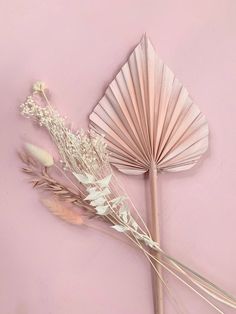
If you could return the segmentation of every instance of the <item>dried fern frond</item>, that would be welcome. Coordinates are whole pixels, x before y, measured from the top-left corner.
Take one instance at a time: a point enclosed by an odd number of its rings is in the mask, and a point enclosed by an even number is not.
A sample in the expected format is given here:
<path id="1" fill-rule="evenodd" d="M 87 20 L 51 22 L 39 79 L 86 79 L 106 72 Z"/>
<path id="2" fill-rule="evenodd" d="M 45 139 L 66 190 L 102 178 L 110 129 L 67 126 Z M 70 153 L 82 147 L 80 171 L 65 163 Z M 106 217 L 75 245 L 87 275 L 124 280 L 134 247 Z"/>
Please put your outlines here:
<path id="1" fill-rule="evenodd" d="M 47 167 L 43 167 L 26 152 L 19 152 L 18 155 L 21 160 L 24 164 L 24 167 L 22 167 L 22 171 L 28 175 L 32 177 L 30 181 L 33 185 L 33 187 L 36 187 L 46 191 L 50 192 L 60 199 L 72 204 L 80 207 L 87 210 L 92 213 L 94 212 L 93 207 L 89 205 L 78 192 L 73 192 L 72 188 L 68 187 L 54 179 L 49 173 Z"/>

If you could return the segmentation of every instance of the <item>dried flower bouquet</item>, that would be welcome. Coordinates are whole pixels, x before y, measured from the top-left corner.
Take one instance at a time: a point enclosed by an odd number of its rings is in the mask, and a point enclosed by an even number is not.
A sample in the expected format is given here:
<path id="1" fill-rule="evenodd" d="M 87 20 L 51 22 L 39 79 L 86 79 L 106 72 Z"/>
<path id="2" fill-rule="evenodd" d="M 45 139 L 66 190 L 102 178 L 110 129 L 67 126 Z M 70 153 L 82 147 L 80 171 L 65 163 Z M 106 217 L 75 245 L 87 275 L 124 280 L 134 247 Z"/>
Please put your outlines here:
<path id="1" fill-rule="evenodd" d="M 219 313 L 224 313 L 214 302 L 218 301 L 236 309 L 236 299 L 175 259 L 165 253 L 158 243 L 154 241 L 144 221 L 135 206 L 120 185 L 109 163 L 109 154 L 106 147 L 106 143 L 103 137 L 90 130 L 86 131 L 82 130 L 75 132 L 67 126 L 66 122 L 51 105 L 48 99 L 45 84 L 41 82 L 36 82 L 33 87 L 33 92 L 20 107 L 23 116 L 31 118 L 48 131 L 58 150 L 59 156 L 59 162 L 46 151 L 34 145 L 27 143 L 24 150 L 19 155 L 24 165 L 23 172 L 30 176 L 33 186 L 48 192 L 51 196 L 42 199 L 43 204 L 56 216 L 72 224 L 80 225 L 84 224 L 108 233 L 113 232 L 123 233 L 125 237 L 129 239 L 130 243 L 142 251 L 154 269 L 159 279 L 176 303 L 178 311 L 183 313 L 178 301 L 174 297 L 164 279 L 155 265 L 160 265 L 205 301 Z M 96 226 L 96 220 L 103 222 L 101 227 Z"/>

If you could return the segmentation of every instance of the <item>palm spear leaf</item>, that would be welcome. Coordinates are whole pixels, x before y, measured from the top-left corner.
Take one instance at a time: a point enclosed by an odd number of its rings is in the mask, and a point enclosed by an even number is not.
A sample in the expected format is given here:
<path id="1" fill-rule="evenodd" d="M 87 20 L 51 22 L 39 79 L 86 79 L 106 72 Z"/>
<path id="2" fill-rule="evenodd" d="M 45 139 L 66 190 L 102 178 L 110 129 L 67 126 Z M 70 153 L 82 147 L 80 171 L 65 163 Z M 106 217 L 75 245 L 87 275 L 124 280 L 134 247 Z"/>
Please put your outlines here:
<path id="1" fill-rule="evenodd" d="M 158 214 L 157 189 L 157 173 L 161 171 L 175 172 L 188 169 L 195 165 L 208 146 L 208 125 L 205 117 L 194 103 L 186 89 L 158 56 L 149 39 L 145 35 L 108 87 L 103 97 L 90 115 L 90 124 L 93 129 L 105 135 L 111 155 L 111 163 L 123 173 L 136 175 L 149 172 L 152 216 L 150 229 L 154 240 L 160 243 L 160 234 Z M 159 314 L 163 314 L 162 288 L 160 279 L 159 281 L 154 273 L 153 279 L 155 311 Z M 160 265 L 156 266 L 161 276 Z"/>

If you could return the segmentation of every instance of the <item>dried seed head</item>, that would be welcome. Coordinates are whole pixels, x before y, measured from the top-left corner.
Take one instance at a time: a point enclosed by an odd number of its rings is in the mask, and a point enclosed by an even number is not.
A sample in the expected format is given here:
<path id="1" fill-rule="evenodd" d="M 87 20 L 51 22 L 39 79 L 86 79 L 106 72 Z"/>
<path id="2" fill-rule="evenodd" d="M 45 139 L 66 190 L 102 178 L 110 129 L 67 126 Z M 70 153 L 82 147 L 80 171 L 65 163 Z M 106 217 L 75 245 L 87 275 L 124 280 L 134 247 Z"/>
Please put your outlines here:
<path id="1" fill-rule="evenodd" d="M 29 143 L 25 143 L 25 147 L 29 154 L 42 164 L 43 166 L 48 167 L 52 166 L 54 163 L 54 161 L 52 155 L 43 149 L 39 147 Z"/>
<path id="2" fill-rule="evenodd" d="M 45 88 L 46 90 L 46 85 L 45 83 L 41 81 L 38 81 L 34 83 L 33 87 L 33 91 L 38 92 L 44 92 Z"/>

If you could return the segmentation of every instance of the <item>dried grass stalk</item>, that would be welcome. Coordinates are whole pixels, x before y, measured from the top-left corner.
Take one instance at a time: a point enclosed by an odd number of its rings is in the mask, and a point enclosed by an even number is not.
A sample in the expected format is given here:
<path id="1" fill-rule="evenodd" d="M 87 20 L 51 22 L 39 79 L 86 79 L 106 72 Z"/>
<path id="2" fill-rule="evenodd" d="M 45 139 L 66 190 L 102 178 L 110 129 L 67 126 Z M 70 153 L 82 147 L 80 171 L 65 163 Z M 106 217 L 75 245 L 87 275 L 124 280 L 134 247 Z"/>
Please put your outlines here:
<path id="1" fill-rule="evenodd" d="M 23 153 L 18 153 L 21 160 L 25 165 L 22 169 L 24 173 L 31 176 L 30 182 L 32 183 L 34 188 L 39 188 L 43 190 L 51 193 L 62 200 L 87 210 L 93 214 L 95 209 L 87 203 L 78 192 L 75 193 L 72 188 L 70 188 L 59 182 L 54 179 L 49 173 L 47 167 L 42 167 L 30 156 L 25 152 Z"/>

